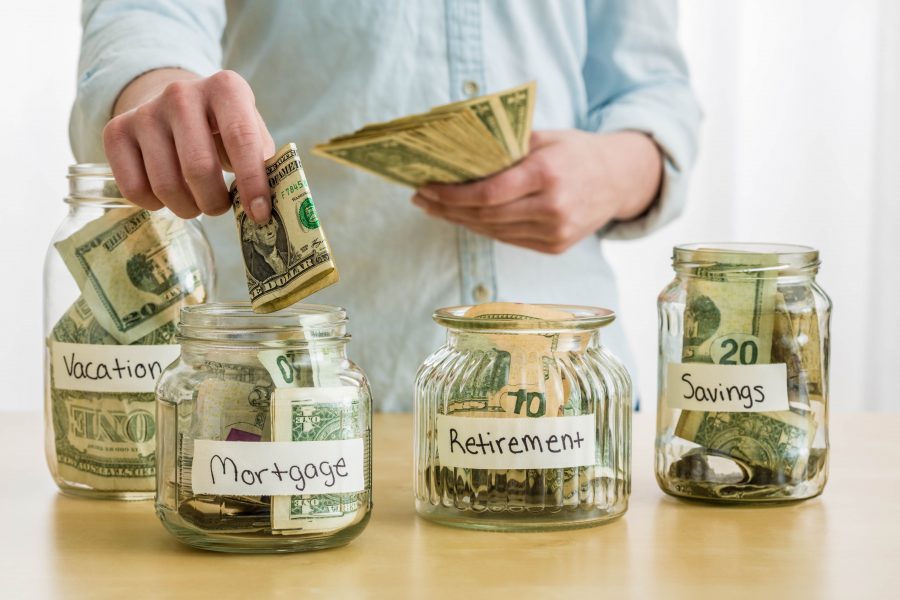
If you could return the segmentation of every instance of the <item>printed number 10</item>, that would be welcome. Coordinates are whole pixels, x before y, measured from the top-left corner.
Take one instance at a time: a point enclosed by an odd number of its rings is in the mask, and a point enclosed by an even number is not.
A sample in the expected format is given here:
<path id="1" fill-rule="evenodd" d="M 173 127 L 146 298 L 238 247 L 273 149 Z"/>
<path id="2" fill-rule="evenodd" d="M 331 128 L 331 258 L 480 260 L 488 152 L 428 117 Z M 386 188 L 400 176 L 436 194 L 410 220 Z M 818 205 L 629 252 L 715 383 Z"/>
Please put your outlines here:
<path id="1" fill-rule="evenodd" d="M 546 411 L 546 402 L 544 394 L 540 392 L 528 392 L 525 388 L 521 388 L 515 392 L 507 392 L 507 395 L 516 398 L 516 402 L 514 410 L 515 414 L 521 414 L 524 406 L 526 416 L 531 417 L 540 417 L 544 415 Z M 534 405 L 537 400 L 537 406 Z"/>

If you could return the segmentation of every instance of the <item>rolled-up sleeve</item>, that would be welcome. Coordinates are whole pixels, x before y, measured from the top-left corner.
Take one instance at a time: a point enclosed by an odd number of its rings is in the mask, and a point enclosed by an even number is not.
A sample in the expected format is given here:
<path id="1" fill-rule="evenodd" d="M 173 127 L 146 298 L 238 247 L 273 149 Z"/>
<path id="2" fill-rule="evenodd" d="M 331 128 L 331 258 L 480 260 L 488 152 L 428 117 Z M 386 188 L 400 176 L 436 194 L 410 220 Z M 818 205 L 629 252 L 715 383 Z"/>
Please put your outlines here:
<path id="1" fill-rule="evenodd" d="M 102 140 L 102 129 L 111 117 L 114 104 L 122 89 L 135 78 L 151 70 L 162 68 L 181 68 L 203 76 L 211 75 L 221 67 L 221 40 L 226 18 L 223 0 L 84 0 L 82 11 L 83 33 L 78 71 L 76 99 L 70 117 L 70 141 L 75 158 L 80 162 L 105 162 Z"/>
<path id="2" fill-rule="evenodd" d="M 695 158 L 701 110 L 690 86 L 687 66 L 677 38 L 677 6 L 675 0 L 586 0 L 588 35 L 588 49 L 583 71 L 589 107 L 587 129 L 600 132 L 635 130 L 650 135 L 664 154 L 664 174 L 658 197 L 642 216 L 626 222 L 613 222 L 600 232 L 605 238 L 624 239 L 642 236 L 670 221 L 681 213 L 686 199 L 687 176 Z"/>

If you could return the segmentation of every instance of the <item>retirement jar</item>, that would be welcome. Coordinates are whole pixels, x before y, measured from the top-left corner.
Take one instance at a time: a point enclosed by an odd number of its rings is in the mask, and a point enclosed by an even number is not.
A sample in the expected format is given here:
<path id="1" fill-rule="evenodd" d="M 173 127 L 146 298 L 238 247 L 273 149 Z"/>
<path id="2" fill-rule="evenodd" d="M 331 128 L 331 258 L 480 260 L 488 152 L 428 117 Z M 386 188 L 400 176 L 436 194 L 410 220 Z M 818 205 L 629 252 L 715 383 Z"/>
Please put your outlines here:
<path id="1" fill-rule="evenodd" d="M 584 307 L 496 303 L 438 310 L 433 319 L 448 330 L 446 343 L 424 361 L 417 374 L 415 396 L 415 492 L 417 512 L 424 518 L 447 525 L 490 530 L 548 530 L 596 525 L 624 514 L 630 490 L 631 382 L 623 365 L 600 343 L 599 329 L 614 320 L 611 310 Z"/>
<path id="2" fill-rule="evenodd" d="M 51 474 L 63 492 L 84 496 L 126 499 L 152 499 L 155 486 L 156 452 L 155 385 L 166 366 L 179 355 L 174 328 L 181 306 L 204 302 L 214 283 L 211 251 L 197 222 L 182 220 L 166 210 L 149 213 L 122 198 L 107 165 L 79 164 L 69 168 L 68 213 L 53 238 L 45 259 L 44 275 L 45 397 L 46 454 Z"/>
<path id="3" fill-rule="evenodd" d="M 787 501 L 814 497 L 822 492 L 828 476 L 828 379 L 830 300 L 815 279 L 820 263 L 817 250 L 802 246 L 766 244 L 691 244 L 674 248 L 675 279 L 659 295 L 659 398 L 655 460 L 656 478 L 663 491 L 680 497 L 732 503 Z"/>
<path id="4" fill-rule="evenodd" d="M 365 373 L 347 358 L 347 315 L 339 307 L 302 304 L 268 314 L 255 314 L 248 303 L 187 306 L 182 310 L 180 326 L 181 356 L 164 373 L 158 385 L 158 462 L 156 511 L 164 526 L 181 542 L 204 549 L 239 552 L 287 552 L 326 548 L 348 543 L 362 532 L 371 517 L 371 396 Z"/>

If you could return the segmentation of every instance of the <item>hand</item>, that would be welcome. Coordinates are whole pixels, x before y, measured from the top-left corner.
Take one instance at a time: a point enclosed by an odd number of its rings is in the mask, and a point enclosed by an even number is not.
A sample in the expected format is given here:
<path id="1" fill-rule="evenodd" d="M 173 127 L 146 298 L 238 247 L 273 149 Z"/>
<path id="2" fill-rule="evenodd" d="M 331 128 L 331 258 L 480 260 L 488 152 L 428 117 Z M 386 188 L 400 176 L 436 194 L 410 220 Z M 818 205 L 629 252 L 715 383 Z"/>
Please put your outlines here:
<path id="1" fill-rule="evenodd" d="M 431 184 L 419 190 L 411 201 L 431 215 L 463 226 L 477 233 L 507 243 L 547 253 L 559 254 L 613 220 L 633 219 L 643 213 L 657 196 L 662 176 L 662 157 L 659 149 L 648 135 L 630 131 L 599 134 L 575 130 L 533 132 L 531 139 L 531 152 L 520 162 L 501 172 L 476 182 L 461 184 Z"/>
<path id="2" fill-rule="evenodd" d="M 178 216 L 187 219 L 201 214 L 217 215 L 228 211 L 231 206 L 221 170 L 233 170 L 244 208 L 259 224 L 268 222 L 271 210 L 270 193 L 263 160 L 274 154 L 274 142 L 255 106 L 254 96 L 247 82 L 233 71 L 222 71 L 204 79 L 183 71 L 167 69 L 148 73 L 132 82 L 122 93 L 116 105 L 117 115 L 104 127 L 103 136 L 105 152 L 119 187 L 125 197 L 141 207 L 151 210 L 167 207 Z"/>

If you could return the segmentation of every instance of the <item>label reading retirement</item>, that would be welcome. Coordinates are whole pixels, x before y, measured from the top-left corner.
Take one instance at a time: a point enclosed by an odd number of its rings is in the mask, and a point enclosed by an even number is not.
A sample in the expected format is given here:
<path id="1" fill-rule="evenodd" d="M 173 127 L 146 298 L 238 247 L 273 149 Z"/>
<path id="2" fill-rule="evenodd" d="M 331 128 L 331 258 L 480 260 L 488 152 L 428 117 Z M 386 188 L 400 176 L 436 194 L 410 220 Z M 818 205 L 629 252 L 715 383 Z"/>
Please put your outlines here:
<path id="1" fill-rule="evenodd" d="M 773 412 L 789 410 L 786 367 L 785 363 L 746 365 L 724 365 L 700 363 L 670 363 L 668 367 L 666 399 L 670 408 L 710 412 Z"/>
<path id="2" fill-rule="evenodd" d="M 64 390 L 121 393 L 152 393 L 163 370 L 179 356 L 180 346 L 176 344 L 168 345 L 101 345 L 68 343 L 52 341 L 51 346 L 51 357 L 54 389 Z"/>
<path id="3" fill-rule="evenodd" d="M 542 418 L 473 418 L 439 415 L 437 421 L 439 458 L 441 466 L 486 469 L 536 469 L 590 466 L 597 464 L 595 431 L 596 419 L 594 415 Z"/>

